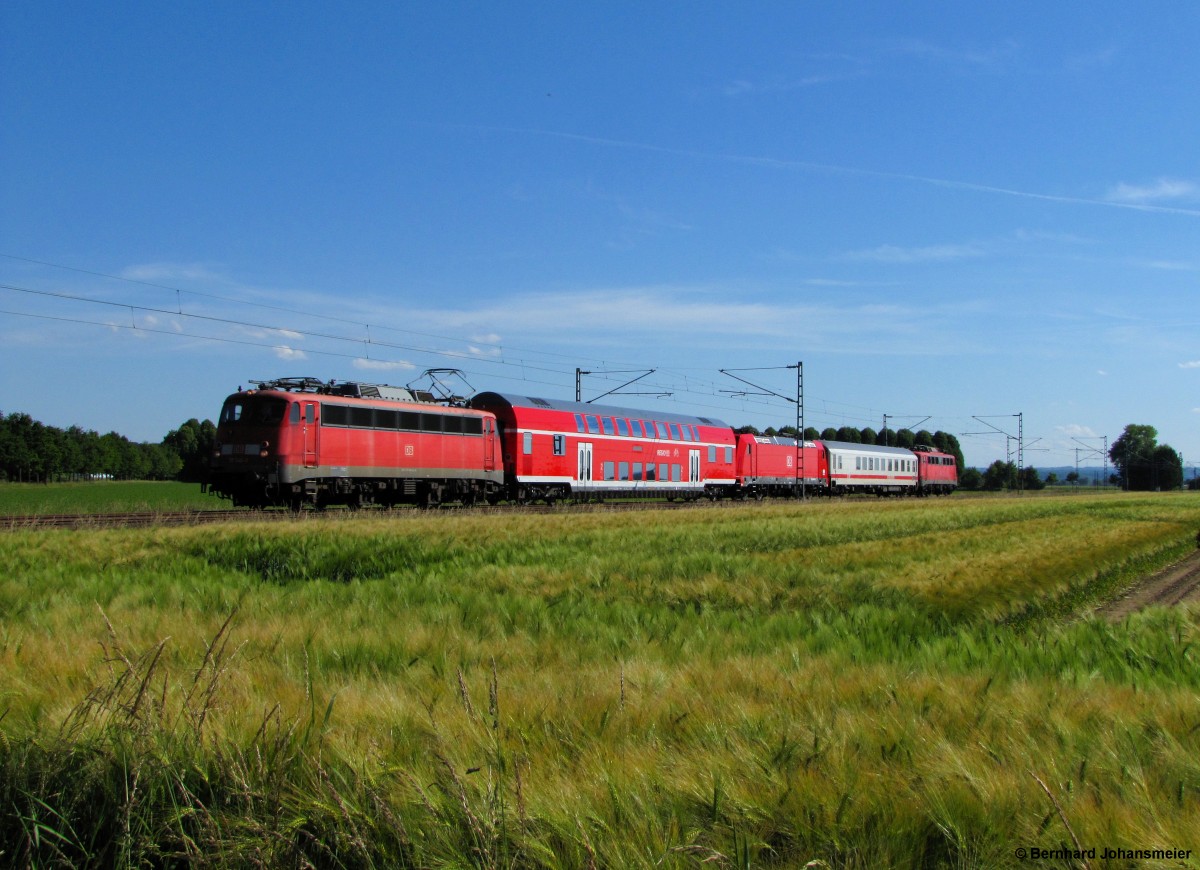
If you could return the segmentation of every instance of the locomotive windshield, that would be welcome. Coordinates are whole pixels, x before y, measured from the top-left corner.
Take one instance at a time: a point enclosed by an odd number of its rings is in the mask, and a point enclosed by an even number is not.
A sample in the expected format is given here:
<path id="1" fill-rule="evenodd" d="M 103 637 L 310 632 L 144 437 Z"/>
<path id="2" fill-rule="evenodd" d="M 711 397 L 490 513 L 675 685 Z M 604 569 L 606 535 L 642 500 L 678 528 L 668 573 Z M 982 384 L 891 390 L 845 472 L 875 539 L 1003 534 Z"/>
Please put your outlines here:
<path id="1" fill-rule="evenodd" d="M 220 416 L 220 424 L 277 425 L 282 422 L 287 410 L 287 402 L 281 398 L 265 397 L 231 397 L 225 403 Z"/>

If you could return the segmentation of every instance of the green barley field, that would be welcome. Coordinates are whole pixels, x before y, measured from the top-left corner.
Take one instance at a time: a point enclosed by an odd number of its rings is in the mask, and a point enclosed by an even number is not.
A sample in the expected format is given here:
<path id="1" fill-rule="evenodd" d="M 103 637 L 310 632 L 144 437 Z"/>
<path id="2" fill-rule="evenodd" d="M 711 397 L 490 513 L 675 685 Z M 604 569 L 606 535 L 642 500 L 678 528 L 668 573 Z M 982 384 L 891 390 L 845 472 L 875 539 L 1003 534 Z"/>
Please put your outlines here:
<path id="1" fill-rule="evenodd" d="M 1150 609 L 1113 625 L 1089 614 L 1149 572 L 1196 549 L 1200 501 L 1194 494 L 1106 494 L 1061 498 L 961 499 L 726 506 L 626 514 L 368 515 L 151 530 L 18 531 L 0 534 L 0 864 L 21 867 L 635 867 L 1024 867 L 1018 849 L 1191 850 L 1184 856 L 1103 862 L 1099 857 L 1041 861 L 1027 866 L 1200 867 L 1200 608 Z"/>

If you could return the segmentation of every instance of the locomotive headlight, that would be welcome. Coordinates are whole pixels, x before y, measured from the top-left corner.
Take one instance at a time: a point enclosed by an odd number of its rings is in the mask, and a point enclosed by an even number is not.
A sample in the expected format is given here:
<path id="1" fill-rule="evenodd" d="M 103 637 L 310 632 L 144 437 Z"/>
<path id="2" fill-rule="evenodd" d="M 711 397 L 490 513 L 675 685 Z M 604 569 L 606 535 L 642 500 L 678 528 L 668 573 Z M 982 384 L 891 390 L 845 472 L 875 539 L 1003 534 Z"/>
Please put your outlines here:
<path id="1" fill-rule="evenodd" d="M 212 458 L 220 458 L 222 451 L 220 442 L 214 442 L 212 453 Z"/>
<path id="2" fill-rule="evenodd" d="M 260 445 L 259 456 L 264 458 L 268 456 L 269 452 L 269 442 L 264 440 Z"/>

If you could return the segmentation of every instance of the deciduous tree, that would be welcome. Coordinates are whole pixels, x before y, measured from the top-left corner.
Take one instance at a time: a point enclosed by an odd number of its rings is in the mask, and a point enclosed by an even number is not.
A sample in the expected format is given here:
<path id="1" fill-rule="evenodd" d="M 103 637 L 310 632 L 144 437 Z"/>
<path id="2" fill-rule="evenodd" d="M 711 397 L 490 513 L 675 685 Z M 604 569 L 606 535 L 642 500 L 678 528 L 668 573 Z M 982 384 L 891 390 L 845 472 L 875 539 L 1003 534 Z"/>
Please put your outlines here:
<path id="1" fill-rule="evenodd" d="M 1125 489 L 1143 491 L 1177 489 L 1183 484 L 1182 459 L 1176 451 L 1167 445 L 1159 445 L 1157 441 L 1157 431 L 1153 426 L 1142 424 L 1129 424 L 1110 448 L 1109 457 L 1117 469 L 1117 478 Z"/>

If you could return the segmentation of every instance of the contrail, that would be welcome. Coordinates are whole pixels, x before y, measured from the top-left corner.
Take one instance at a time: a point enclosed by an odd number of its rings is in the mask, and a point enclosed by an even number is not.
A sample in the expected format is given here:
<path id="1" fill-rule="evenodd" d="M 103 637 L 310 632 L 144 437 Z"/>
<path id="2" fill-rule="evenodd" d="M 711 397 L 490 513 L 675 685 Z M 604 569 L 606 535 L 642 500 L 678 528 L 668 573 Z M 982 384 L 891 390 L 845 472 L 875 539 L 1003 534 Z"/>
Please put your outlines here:
<path id="1" fill-rule="evenodd" d="M 479 125 L 446 125 L 462 129 L 557 138 L 605 146 L 714 161 L 721 161 L 786 169 L 845 174 L 919 183 L 932 186 L 1068 204 L 1084 205 L 1200 217 L 1200 210 L 1178 207 L 1049 194 L 911 174 L 890 172 L 790 159 L 706 152 L 546 129 L 502 127 Z"/>

